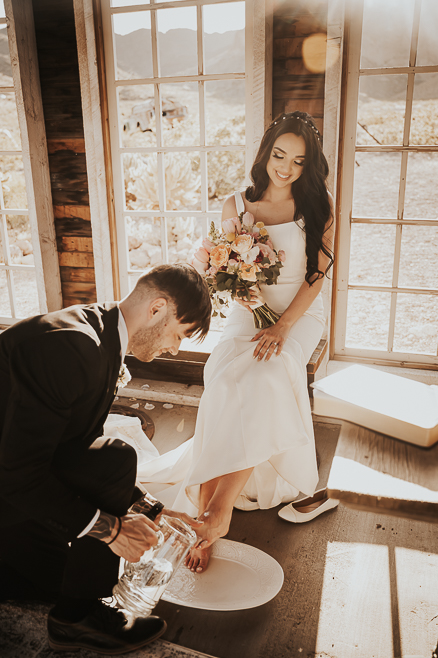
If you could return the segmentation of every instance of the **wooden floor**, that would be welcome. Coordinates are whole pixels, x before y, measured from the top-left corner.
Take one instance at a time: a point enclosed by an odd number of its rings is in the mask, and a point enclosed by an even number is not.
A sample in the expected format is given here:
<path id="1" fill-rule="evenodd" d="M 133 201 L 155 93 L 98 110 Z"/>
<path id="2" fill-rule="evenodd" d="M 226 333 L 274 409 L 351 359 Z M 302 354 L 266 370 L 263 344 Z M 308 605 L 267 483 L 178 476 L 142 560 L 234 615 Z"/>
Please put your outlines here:
<path id="1" fill-rule="evenodd" d="M 168 628 L 165 638 L 172 642 L 221 658 L 381 658 L 430 658 L 438 640 L 438 526 L 404 519 L 351 510 L 341 506 L 307 524 L 297 525 L 282 521 L 277 514 L 278 509 L 251 512 L 235 511 L 228 538 L 250 544 L 272 555 L 284 568 L 285 582 L 282 590 L 274 600 L 259 608 L 238 612 L 215 612 L 195 610 L 160 602 L 156 611 L 167 620 Z M 321 461 L 321 484 L 326 482 L 340 427 L 318 422 L 315 427 L 318 450 Z"/>

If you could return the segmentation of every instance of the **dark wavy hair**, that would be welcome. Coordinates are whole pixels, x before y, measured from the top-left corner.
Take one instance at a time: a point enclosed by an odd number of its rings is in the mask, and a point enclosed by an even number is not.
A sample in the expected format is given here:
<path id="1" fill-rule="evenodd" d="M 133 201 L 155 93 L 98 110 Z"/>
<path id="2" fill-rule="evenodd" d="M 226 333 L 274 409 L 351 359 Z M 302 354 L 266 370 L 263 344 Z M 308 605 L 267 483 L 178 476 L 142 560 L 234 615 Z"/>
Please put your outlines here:
<path id="1" fill-rule="evenodd" d="M 254 203 L 261 199 L 270 181 L 266 168 L 275 142 L 281 134 L 291 133 L 304 138 L 306 149 L 303 170 L 301 176 L 291 184 L 291 191 L 295 204 L 294 222 L 303 217 L 306 237 L 306 250 L 307 262 L 305 279 L 310 285 L 326 275 L 334 262 L 334 255 L 322 239 L 328 227 L 327 223 L 332 215 L 332 210 L 326 185 L 326 179 L 329 171 L 327 161 L 322 150 L 321 137 L 312 117 L 306 113 L 297 111 L 280 115 L 269 125 L 263 137 L 250 174 L 253 185 L 247 188 L 245 194 L 247 200 Z M 323 252 L 330 260 L 325 272 L 320 271 L 318 265 L 319 250 Z"/>

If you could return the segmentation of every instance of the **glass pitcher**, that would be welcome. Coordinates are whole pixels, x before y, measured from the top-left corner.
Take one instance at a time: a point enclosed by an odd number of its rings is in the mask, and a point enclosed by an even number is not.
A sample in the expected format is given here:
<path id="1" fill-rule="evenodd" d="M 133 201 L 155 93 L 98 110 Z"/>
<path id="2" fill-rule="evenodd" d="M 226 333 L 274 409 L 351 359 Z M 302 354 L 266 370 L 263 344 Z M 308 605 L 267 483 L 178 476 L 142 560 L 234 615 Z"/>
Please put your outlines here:
<path id="1" fill-rule="evenodd" d="M 147 617 L 156 605 L 166 588 L 172 576 L 176 571 L 192 546 L 196 543 L 197 537 L 195 531 L 189 526 L 178 518 L 162 515 L 158 523 L 159 528 L 157 545 L 146 551 L 138 562 L 134 563 L 125 562 L 124 571 L 113 590 L 118 606 L 138 616 Z"/>

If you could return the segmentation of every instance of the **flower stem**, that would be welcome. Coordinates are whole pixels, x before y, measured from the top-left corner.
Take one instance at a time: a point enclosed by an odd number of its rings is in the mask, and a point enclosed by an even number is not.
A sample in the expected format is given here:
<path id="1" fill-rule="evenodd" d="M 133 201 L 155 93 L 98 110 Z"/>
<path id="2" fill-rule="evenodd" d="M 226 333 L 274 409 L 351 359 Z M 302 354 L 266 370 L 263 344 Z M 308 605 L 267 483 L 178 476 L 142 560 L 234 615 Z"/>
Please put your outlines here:
<path id="1" fill-rule="evenodd" d="M 271 309 L 267 304 L 264 304 L 256 309 L 252 309 L 255 327 L 259 329 L 263 329 L 273 325 L 279 320 L 281 316 Z"/>

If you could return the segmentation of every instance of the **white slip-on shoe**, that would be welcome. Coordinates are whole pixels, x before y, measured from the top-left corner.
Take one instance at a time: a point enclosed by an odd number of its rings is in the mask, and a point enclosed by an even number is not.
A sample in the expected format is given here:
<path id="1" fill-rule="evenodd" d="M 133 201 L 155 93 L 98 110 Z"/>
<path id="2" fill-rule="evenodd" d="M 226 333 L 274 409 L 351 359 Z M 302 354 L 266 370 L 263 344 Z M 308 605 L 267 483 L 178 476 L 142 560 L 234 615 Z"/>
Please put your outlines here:
<path id="1" fill-rule="evenodd" d="M 320 489 L 311 497 L 307 497 L 295 502 L 293 502 L 281 509 L 277 514 L 283 519 L 293 523 L 302 523 L 310 521 L 325 512 L 338 506 L 339 501 L 331 498 L 327 498 L 326 489 Z M 318 503 L 318 505 L 310 511 L 299 511 L 301 509 Z"/>

